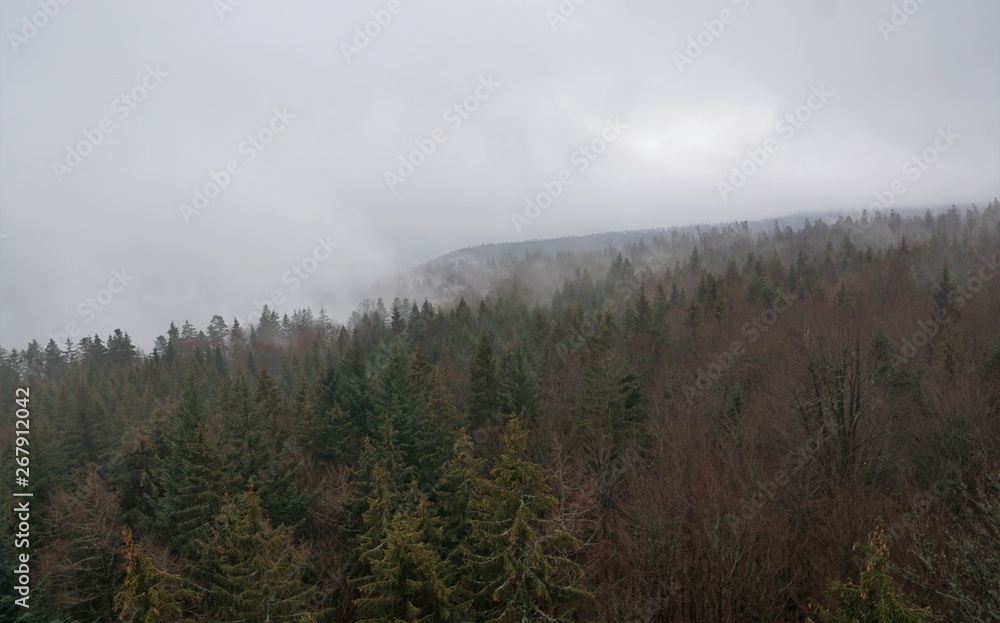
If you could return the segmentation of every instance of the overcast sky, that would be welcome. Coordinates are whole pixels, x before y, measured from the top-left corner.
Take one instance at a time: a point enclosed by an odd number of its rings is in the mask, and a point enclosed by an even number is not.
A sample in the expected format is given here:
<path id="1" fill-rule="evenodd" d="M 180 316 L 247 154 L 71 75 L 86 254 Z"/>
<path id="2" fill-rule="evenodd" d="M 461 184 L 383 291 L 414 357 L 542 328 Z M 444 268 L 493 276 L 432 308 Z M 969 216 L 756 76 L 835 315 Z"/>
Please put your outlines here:
<path id="1" fill-rule="evenodd" d="M 308 304 L 344 321 L 357 302 L 357 289 L 386 273 L 464 246 L 605 231 L 747 219 L 823 209 L 860 210 L 881 198 L 883 205 L 930 206 L 990 201 L 1000 190 L 1000 3 L 990 0 L 736 2 L 635 0 L 387 0 L 348 2 L 238 0 L 150 2 L 125 1 L 3 0 L 0 16 L 0 345 L 22 347 L 75 327 L 72 337 L 127 329 L 145 351 L 172 320 L 205 327 L 213 314 L 246 318 L 275 291 L 279 314 Z"/>

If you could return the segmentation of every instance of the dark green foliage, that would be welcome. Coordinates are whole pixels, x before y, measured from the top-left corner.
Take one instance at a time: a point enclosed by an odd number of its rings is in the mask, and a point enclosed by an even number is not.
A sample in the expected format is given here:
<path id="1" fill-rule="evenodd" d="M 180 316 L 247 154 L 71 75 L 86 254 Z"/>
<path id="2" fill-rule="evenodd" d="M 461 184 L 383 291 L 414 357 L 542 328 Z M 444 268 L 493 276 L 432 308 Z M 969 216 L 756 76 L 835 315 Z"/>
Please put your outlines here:
<path id="1" fill-rule="evenodd" d="M 269 448 L 264 442 L 276 433 L 274 422 L 273 404 L 267 404 L 268 396 L 254 396 L 245 375 L 240 374 L 230 390 L 228 400 L 221 417 L 220 444 L 237 474 L 245 481 L 251 481 L 268 460 Z M 261 377 L 261 383 L 269 383 L 270 379 L 265 370 Z M 264 393 L 269 394 L 269 390 L 265 388 Z"/>
<path id="2" fill-rule="evenodd" d="M 771 280 L 765 274 L 758 260 L 753 265 L 751 280 L 746 289 L 745 296 L 747 301 L 753 303 L 761 302 L 769 306 L 772 304 L 778 293 Z"/>
<path id="3" fill-rule="evenodd" d="M 961 306 L 956 304 L 956 300 L 958 296 L 956 287 L 951 281 L 947 265 L 942 268 L 942 275 L 934 294 L 934 300 L 937 309 L 944 310 L 946 314 L 950 316 L 959 317 L 961 312 Z"/>
<path id="4" fill-rule="evenodd" d="M 112 441 L 113 424 L 108 413 L 108 409 L 100 395 L 80 378 L 77 383 L 70 408 L 74 422 L 65 435 L 63 446 L 68 459 L 77 464 L 96 462 L 103 460 Z"/>
<path id="5" fill-rule="evenodd" d="M 691 271 L 696 272 L 702 270 L 702 262 L 701 253 L 696 245 L 692 250 L 691 254 L 688 260 L 688 267 Z"/>
<path id="6" fill-rule="evenodd" d="M 337 403 L 321 415 L 315 413 L 316 407 L 311 403 L 307 403 L 303 416 L 303 428 L 300 432 L 300 438 L 312 451 L 314 456 L 334 464 L 351 464 L 358 457 L 362 438 L 362 430 L 348 413 Z"/>
<path id="7" fill-rule="evenodd" d="M 630 320 L 623 322 L 628 343 L 627 348 L 629 356 L 646 377 L 653 375 L 658 368 L 663 357 L 669 334 L 669 326 L 666 321 L 668 305 L 662 286 L 658 286 L 652 306 L 646 296 L 644 287 L 640 287 L 639 296 L 628 311 Z"/>
<path id="8" fill-rule="evenodd" d="M 301 468 L 294 451 L 294 439 L 276 424 L 280 408 L 279 391 L 265 369 L 261 374 L 256 391 L 252 396 L 245 376 L 238 376 L 231 390 L 221 420 L 220 444 L 240 486 L 251 486 L 257 489 L 268 518 L 274 525 L 296 525 L 304 519 L 308 495 L 300 489 L 297 477 Z"/>
<path id="9" fill-rule="evenodd" d="M 467 426 L 467 418 L 456 409 L 451 400 L 442 375 L 439 370 L 433 368 L 426 382 L 428 386 L 425 405 L 421 411 L 421 418 L 416 427 L 414 448 L 416 465 L 419 469 L 418 477 L 422 489 L 429 490 L 437 483 L 453 455 L 455 444 Z"/>
<path id="10" fill-rule="evenodd" d="M 457 607 L 452 603 L 452 588 L 445 582 L 451 575 L 446 562 L 442 561 L 433 547 L 428 544 L 425 526 L 429 518 L 428 504 L 425 499 L 407 512 L 398 512 L 386 521 L 379 515 L 377 525 L 383 533 L 379 542 L 361 551 L 361 560 L 371 571 L 357 580 L 359 596 L 355 601 L 359 623 L 376 623 L 384 621 L 401 621 L 418 623 L 444 623 L 463 620 Z"/>
<path id="11" fill-rule="evenodd" d="M 118 475 L 119 492 L 127 521 L 132 525 L 148 528 L 156 515 L 156 503 L 162 493 L 157 477 L 157 468 L 165 452 L 162 436 L 159 445 L 154 437 L 140 430 L 133 430 L 127 439 L 122 439 L 123 450 L 115 466 L 115 471 Z"/>
<path id="12" fill-rule="evenodd" d="M 212 522 L 221 508 L 225 495 L 234 488 L 235 478 L 227 459 L 207 435 L 199 424 L 182 451 L 173 451 L 161 467 L 163 495 L 159 503 L 157 524 L 162 532 L 169 536 L 172 547 L 185 554 L 193 554 L 200 550 L 211 535 Z"/>
<path id="13" fill-rule="evenodd" d="M 670 308 L 681 306 L 685 301 L 685 297 L 679 290 L 676 282 L 672 282 L 671 287 L 670 297 L 668 301 Z"/>
<path id="14" fill-rule="evenodd" d="M 498 380 L 497 363 L 493 353 L 492 342 L 485 332 L 480 335 L 479 343 L 469 367 L 469 408 L 472 428 L 496 424 L 498 420 L 499 391 Z"/>
<path id="15" fill-rule="evenodd" d="M 121 620 L 137 623 L 173 623 L 183 621 L 185 604 L 194 601 L 196 594 L 188 580 L 178 575 L 156 568 L 150 557 L 142 551 L 134 541 L 132 533 L 127 527 L 122 530 L 125 578 L 121 587 L 114 596 L 115 610 Z"/>
<path id="16" fill-rule="evenodd" d="M 414 444 L 419 423 L 423 416 L 423 393 L 414 372 L 410 359 L 402 345 L 397 342 L 393 344 L 389 359 L 384 368 L 380 371 L 374 397 L 374 410 L 368 424 L 370 430 L 377 430 L 380 422 L 387 420 L 399 436 L 395 439 L 409 462 L 414 462 L 416 458 Z"/>
<path id="17" fill-rule="evenodd" d="M 581 410 L 585 421 L 612 435 L 616 439 L 625 438 L 641 420 L 642 394 L 639 385 L 639 379 L 635 369 L 604 344 L 596 342 L 588 352 L 587 362 L 584 367 L 581 394 Z"/>
<path id="18" fill-rule="evenodd" d="M 237 623 L 264 623 L 284 621 L 300 621 L 314 591 L 302 581 L 304 554 L 293 544 L 291 530 L 284 526 L 273 529 L 266 519 L 258 496 L 251 490 L 225 501 L 215 522 L 213 538 L 206 543 L 199 557 L 194 574 L 200 581 L 203 591 L 198 607 L 208 620 Z"/>
<path id="19" fill-rule="evenodd" d="M 520 416 L 524 421 L 531 421 L 538 415 L 539 395 L 539 388 L 537 380 L 526 350 L 521 342 L 517 342 L 508 347 L 502 358 L 499 371 L 498 388 L 498 400 L 500 413 L 505 417 L 512 415 Z"/>
<path id="20" fill-rule="evenodd" d="M 523 621 L 573 621 L 579 607 L 588 603 L 593 598 L 581 585 L 582 571 L 569 557 L 581 544 L 551 516 L 557 503 L 551 492 L 551 482 L 544 474 L 540 466 L 525 458 L 526 436 L 517 418 L 512 418 L 507 429 L 506 450 L 493 470 L 482 494 L 474 501 L 471 521 L 473 529 L 467 565 L 470 590 L 475 608 L 481 612 L 481 620 L 493 623 L 519 623 Z"/>
<path id="21" fill-rule="evenodd" d="M 442 550 L 457 567 L 462 565 L 468 538 L 471 534 L 471 521 L 475 499 L 485 490 L 485 462 L 475 456 L 475 451 L 471 438 L 463 432 L 457 437 L 452 452 L 452 457 L 436 487 L 434 496 L 438 503 L 443 525 L 442 535 Z"/>

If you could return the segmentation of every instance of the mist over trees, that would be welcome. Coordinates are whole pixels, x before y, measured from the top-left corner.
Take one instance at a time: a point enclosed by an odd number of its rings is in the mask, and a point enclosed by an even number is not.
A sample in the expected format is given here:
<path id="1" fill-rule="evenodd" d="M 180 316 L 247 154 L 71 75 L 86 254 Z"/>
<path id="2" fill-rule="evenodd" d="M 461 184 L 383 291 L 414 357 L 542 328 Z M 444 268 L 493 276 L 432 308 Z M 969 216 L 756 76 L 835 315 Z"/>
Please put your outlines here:
<path id="1" fill-rule="evenodd" d="M 0 349 L 0 393 L 31 387 L 33 607 L 16 607 L 12 565 L 0 568 L 0 619 L 14 621 L 608 621 L 720 622 L 771 621 L 998 621 L 1000 608 L 1000 200 L 985 207 L 904 216 L 894 211 L 755 230 L 743 223 L 660 232 L 625 243 L 575 251 L 493 250 L 429 264 L 398 297 L 366 300 L 344 326 L 306 308 L 282 315 L 268 308 L 251 327 L 214 316 L 203 329 L 185 319 L 170 324 L 148 352 L 138 349 L 124 327 L 109 336 Z M 0 548 L 10 561 L 15 527 L 12 497 L 5 500 Z M 8 425 L 0 434 L 7 473 L 13 473 L 13 433 Z"/>

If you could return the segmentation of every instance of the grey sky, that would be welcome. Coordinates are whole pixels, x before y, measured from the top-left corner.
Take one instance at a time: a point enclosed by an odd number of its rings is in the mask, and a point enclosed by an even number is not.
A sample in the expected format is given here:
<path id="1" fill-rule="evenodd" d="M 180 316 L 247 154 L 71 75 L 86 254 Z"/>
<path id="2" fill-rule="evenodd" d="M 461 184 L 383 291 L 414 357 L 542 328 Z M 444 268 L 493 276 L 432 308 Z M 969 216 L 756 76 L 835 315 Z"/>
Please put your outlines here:
<path id="1" fill-rule="evenodd" d="M 880 198 L 907 207 L 988 201 L 1000 192 L 1000 6 L 995 0 L 838 2 L 587 0 L 372 1 L 345 3 L 230 0 L 161 3 L 4 0 L 0 8 L 0 268 L 0 344 L 11 348 L 78 325 L 76 336 L 127 329 L 145 350 L 172 320 L 205 327 L 213 314 L 246 317 L 277 288 L 279 314 L 307 304 L 345 320 L 362 287 L 391 271 L 467 245 L 832 209 L 860 210 Z M 178 208 L 214 180 L 230 165 L 229 184 L 198 213 Z M 88 141 L 84 132 L 101 140 L 78 164 L 66 149 Z M 545 192 L 546 182 L 555 198 L 526 218 L 526 200 Z M 400 173 L 400 156 L 416 164 L 408 178 Z M 753 171 L 739 186 L 732 167 Z M 934 164 L 906 162 L 924 152 Z M 781 121 L 798 109 L 804 121 Z M 590 143 L 600 154 L 574 153 Z M 620 136 L 604 129 L 617 118 Z M 111 280 L 124 269 L 127 286 Z M 421 143 L 432 154 L 410 155 Z M 119 100 L 134 91 L 141 102 Z M 370 42 L 356 34 L 368 26 Z"/>

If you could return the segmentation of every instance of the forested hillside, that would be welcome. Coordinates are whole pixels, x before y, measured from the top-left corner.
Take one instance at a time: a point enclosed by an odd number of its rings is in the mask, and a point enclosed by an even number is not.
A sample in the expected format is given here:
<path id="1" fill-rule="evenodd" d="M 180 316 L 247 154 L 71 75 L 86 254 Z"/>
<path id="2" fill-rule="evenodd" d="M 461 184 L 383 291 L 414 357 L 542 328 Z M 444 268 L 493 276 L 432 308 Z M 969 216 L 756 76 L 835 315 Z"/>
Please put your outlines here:
<path id="1" fill-rule="evenodd" d="M 425 286 L 455 293 L 445 304 L 396 297 L 365 301 L 344 327 L 306 309 L 280 315 L 267 308 L 253 327 L 212 319 L 177 319 L 146 353 L 137 349 L 124 326 L 109 336 L 0 350 L 0 393 L 13 413 L 16 387 L 30 388 L 32 608 L 15 606 L 15 497 L 5 496 L 0 579 L 0 620 L 41 622 L 142 621 L 561 621 L 741 623 L 755 621 L 999 621 L 1000 606 L 1000 200 L 985 207 L 906 217 L 892 211 L 755 232 L 742 224 L 668 232 L 618 248 L 491 258 L 488 276 L 427 274 Z M 15 473 L 13 416 L 0 431 L 5 475 Z"/>

